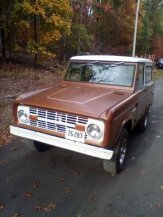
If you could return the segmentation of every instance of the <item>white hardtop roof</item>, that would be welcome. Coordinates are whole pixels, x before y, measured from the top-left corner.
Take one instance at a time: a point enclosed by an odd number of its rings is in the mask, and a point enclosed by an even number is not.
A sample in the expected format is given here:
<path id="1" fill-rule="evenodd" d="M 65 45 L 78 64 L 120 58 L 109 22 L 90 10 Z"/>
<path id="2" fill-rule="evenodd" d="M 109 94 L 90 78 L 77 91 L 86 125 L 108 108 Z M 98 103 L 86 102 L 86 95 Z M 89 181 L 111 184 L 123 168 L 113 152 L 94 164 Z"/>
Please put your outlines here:
<path id="1" fill-rule="evenodd" d="M 148 59 L 142 58 L 132 57 L 124 56 L 120 56 L 104 55 L 84 55 L 82 56 L 77 56 L 71 57 L 70 61 L 71 60 L 84 61 L 106 61 L 115 62 L 113 61 L 118 62 L 134 62 L 134 63 L 138 62 L 145 63 L 143 62 L 152 63 L 152 61 Z"/>

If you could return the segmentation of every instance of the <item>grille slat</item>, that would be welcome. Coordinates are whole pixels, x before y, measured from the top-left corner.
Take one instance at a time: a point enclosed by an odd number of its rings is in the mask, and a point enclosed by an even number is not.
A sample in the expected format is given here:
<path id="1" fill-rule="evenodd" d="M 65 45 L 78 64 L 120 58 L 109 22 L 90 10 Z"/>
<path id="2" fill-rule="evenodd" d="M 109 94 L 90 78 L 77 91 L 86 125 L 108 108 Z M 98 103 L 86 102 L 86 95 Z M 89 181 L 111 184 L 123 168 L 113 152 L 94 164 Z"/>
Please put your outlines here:
<path id="1" fill-rule="evenodd" d="M 60 112 L 47 110 L 39 108 L 32 107 L 31 106 L 29 110 L 30 114 L 31 115 L 35 115 L 37 116 L 37 120 L 30 120 L 30 126 L 32 126 L 44 129 L 50 130 L 54 132 L 58 132 L 63 133 L 65 134 L 66 130 L 66 128 L 70 128 L 75 129 L 75 125 L 78 124 L 86 125 L 88 121 L 88 118 L 83 117 L 75 115 L 71 115 L 66 113 L 62 113 Z M 87 134 L 84 136 L 87 137 Z"/>
<path id="2" fill-rule="evenodd" d="M 33 126 L 37 126 L 37 122 L 35 121 L 30 120 L 30 125 Z"/>

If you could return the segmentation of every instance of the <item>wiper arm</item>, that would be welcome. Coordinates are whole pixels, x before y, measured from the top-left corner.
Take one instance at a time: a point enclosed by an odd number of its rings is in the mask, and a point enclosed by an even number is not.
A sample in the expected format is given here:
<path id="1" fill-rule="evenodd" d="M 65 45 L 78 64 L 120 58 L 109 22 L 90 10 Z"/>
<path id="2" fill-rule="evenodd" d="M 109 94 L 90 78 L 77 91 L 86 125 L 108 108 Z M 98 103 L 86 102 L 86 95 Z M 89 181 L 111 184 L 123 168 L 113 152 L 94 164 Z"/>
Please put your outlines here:
<path id="1" fill-rule="evenodd" d="M 92 61 L 94 62 L 90 62 L 82 64 L 82 68 L 84 66 L 90 65 L 93 65 L 100 62 L 101 61 Z"/>
<path id="2" fill-rule="evenodd" d="M 123 62 L 118 62 L 118 63 L 106 65 L 106 67 L 104 64 L 103 69 L 105 69 L 105 70 L 110 68 L 111 67 L 116 67 L 121 65 L 125 63 Z"/>
<path id="3" fill-rule="evenodd" d="M 119 63 L 111 64 L 110 67 L 114 67 L 119 66 L 125 63 L 123 62 L 117 62 Z"/>

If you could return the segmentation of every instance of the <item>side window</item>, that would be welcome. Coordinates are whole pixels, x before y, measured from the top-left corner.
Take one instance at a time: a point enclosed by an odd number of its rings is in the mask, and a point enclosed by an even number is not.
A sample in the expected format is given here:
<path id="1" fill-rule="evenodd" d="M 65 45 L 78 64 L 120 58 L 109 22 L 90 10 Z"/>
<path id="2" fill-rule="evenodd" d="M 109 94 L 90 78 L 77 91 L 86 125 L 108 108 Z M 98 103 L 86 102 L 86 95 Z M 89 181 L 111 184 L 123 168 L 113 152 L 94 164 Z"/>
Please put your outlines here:
<path id="1" fill-rule="evenodd" d="M 140 90 L 142 85 L 144 84 L 144 64 L 139 64 L 138 67 L 138 90 Z"/>
<path id="2" fill-rule="evenodd" d="M 147 83 L 151 81 L 152 79 L 152 66 L 146 66 L 145 73 L 145 83 Z"/>

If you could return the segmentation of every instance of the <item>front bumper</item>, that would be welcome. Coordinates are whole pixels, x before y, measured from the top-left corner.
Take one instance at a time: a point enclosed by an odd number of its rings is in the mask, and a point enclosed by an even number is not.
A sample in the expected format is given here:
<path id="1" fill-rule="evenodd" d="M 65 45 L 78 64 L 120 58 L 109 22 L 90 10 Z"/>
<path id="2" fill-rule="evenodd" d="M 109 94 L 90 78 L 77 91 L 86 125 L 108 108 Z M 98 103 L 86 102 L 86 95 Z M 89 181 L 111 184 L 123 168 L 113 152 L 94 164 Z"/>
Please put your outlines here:
<path id="1" fill-rule="evenodd" d="M 69 150 L 73 151 L 87 155 L 95 157 L 102 159 L 110 160 L 111 159 L 113 155 L 113 151 L 102 148 L 89 145 L 74 141 L 69 140 L 54 136 L 38 132 L 35 131 L 22 128 L 13 126 L 10 126 L 10 133 L 14 135 L 37 141 L 48 144 L 54 146 Z"/>

